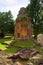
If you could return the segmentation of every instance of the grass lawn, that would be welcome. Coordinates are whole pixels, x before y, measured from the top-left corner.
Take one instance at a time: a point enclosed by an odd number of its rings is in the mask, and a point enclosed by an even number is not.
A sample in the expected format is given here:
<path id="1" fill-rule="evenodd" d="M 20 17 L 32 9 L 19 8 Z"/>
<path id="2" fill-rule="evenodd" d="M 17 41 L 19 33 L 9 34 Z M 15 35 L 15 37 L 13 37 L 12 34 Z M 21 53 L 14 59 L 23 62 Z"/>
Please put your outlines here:
<path id="1" fill-rule="evenodd" d="M 5 50 L 6 49 L 6 45 L 4 45 L 0 44 L 0 49 Z"/>
<path id="2" fill-rule="evenodd" d="M 17 40 L 15 46 L 17 46 L 28 47 L 33 46 L 33 42 L 30 40 L 26 40 L 22 41 L 18 40 L 18 42 Z"/>
<path id="3" fill-rule="evenodd" d="M 33 44 L 30 40 L 21 41 L 20 40 L 16 41 L 16 43 L 12 46 L 14 47 L 8 48 L 5 50 L 8 52 L 14 52 L 18 50 L 19 49 L 15 46 L 25 47 L 29 47 L 34 45 Z"/>
<path id="4" fill-rule="evenodd" d="M 40 46 L 38 46 L 31 41 L 32 40 L 28 40 L 22 41 L 19 40 L 17 41 L 16 42 L 13 46 L 14 47 L 8 48 L 5 50 L 8 52 L 14 52 L 18 50 L 19 49 L 15 46 L 26 47 L 32 47 L 34 44 L 34 48 L 37 50 L 43 55 L 43 51 Z"/>
<path id="5" fill-rule="evenodd" d="M 15 46 L 26 47 L 33 47 L 31 46 L 35 45 L 34 48 L 38 50 L 38 52 L 39 50 L 41 54 L 43 54 L 43 50 L 41 50 L 40 46 L 38 46 L 31 41 L 32 40 L 27 40 L 23 41 L 17 40 L 16 42 L 12 47 L 6 48 L 6 45 L 1 44 L 2 43 L 4 42 L 8 44 L 11 42 L 12 42 L 12 36 L 8 37 L 7 35 L 4 39 L 0 39 L 0 45 L 0 49 L 4 50 L 10 53 L 13 52 L 17 51 L 19 49 Z"/>
<path id="6" fill-rule="evenodd" d="M 4 43 L 2 42 L 9 44 L 12 40 L 12 36 L 6 36 L 2 39 L 0 39 L 0 49 L 5 50 L 6 49 L 6 45 L 1 44 Z"/>

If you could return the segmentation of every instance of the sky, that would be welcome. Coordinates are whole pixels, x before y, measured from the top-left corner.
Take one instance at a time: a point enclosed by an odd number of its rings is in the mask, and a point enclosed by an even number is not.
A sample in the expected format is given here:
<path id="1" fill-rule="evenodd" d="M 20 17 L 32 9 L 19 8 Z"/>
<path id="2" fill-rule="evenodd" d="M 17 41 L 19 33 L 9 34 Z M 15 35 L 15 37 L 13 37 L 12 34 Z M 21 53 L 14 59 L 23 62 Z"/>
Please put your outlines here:
<path id="1" fill-rule="evenodd" d="M 21 7 L 26 7 L 28 5 L 29 1 L 30 0 L 0 0 L 0 12 L 5 12 L 11 10 L 12 14 L 14 18 L 15 20 L 16 18 L 18 13 Z"/>

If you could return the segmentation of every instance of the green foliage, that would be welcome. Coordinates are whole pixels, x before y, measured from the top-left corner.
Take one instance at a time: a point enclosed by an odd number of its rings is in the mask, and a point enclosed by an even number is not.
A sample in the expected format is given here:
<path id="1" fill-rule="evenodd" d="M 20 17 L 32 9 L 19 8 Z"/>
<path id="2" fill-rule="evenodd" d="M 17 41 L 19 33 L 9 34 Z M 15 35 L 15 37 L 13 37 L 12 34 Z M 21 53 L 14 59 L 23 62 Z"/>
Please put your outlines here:
<path id="1" fill-rule="evenodd" d="M 26 18 L 26 16 L 24 15 L 18 15 L 18 17 L 16 18 L 21 19 Z M 21 25 L 27 25 L 29 23 L 27 21 L 23 21 L 22 23 L 21 21 Z"/>
<path id="2" fill-rule="evenodd" d="M 33 28 L 34 29 L 34 33 L 36 37 L 38 33 L 42 33 L 43 32 L 42 30 L 40 30 L 40 28 L 42 29 L 43 28 L 42 20 L 43 17 L 41 14 L 43 12 L 42 1 L 41 0 L 30 0 L 30 4 L 28 4 L 28 6 L 26 7 L 26 10 L 29 16 L 31 17 L 31 22 L 32 22 Z M 41 31 L 39 32 L 39 30 Z M 40 23 L 41 23 L 41 24 Z M 40 25 L 39 25 L 40 24 Z M 42 24 L 42 25 L 41 25 Z"/>
<path id="3" fill-rule="evenodd" d="M 26 16 L 22 15 L 18 15 L 17 18 L 26 18 Z"/>
<path id="4" fill-rule="evenodd" d="M 11 13 L 11 11 L 7 11 L 9 12 L 0 12 L 0 32 L 4 32 L 2 33 L 7 34 L 13 33 L 13 29 L 14 25 L 13 26 L 14 22 L 13 17 Z"/>
<path id="5" fill-rule="evenodd" d="M 23 21 L 22 23 L 21 21 L 21 25 L 27 25 L 29 23 L 27 21 Z"/>

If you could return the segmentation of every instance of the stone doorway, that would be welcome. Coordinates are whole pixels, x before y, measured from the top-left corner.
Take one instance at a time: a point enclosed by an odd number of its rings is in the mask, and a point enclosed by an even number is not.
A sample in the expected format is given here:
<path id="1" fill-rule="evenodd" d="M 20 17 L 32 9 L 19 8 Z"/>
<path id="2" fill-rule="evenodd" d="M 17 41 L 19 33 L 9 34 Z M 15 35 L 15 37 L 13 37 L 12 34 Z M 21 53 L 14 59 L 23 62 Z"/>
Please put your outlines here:
<path id="1" fill-rule="evenodd" d="M 20 34 L 19 32 L 17 37 L 20 38 Z"/>

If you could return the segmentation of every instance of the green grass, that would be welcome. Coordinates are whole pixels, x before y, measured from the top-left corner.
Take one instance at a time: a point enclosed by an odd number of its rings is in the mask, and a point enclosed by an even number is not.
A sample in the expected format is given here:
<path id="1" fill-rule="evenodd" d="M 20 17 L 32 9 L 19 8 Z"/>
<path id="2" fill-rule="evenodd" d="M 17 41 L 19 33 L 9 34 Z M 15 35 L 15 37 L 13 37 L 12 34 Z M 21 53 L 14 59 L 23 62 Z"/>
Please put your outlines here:
<path id="1" fill-rule="evenodd" d="M 23 41 L 17 40 L 15 44 L 14 43 L 13 47 L 7 48 L 6 51 L 9 52 L 14 52 L 18 50 L 18 46 L 21 47 L 29 47 L 33 46 L 33 42 L 31 40 L 27 40 Z"/>
<path id="2" fill-rule="evenodd" d="M 39 50 L 42 55 L 43 53 L 43 51 L 40 46 L 38 46 L 35 44 L 30 40 L 20 41 L 22 40 L 17 40 L 15 44 L 14 43 L 13 47 L 6 48 L 6 45 L 1 44 L 1 43 L 6 42 L 4 43 L 10 44 L 12 41 L 12 36 L 8 37 L 7 35 L 4 39 L 0 39 L 0 44 L 0 49 L 4 50 L 10 53 L 13 52 L 17 51 L 19 49 L 15 46 L 26 47 L 30 47 L 34 46 L 34 48 L 38 50 L 38 52 Z"/>
<path id="3" fill-rule="evenodd" d="M 33 42 L 31 40 L 27 40 L 23 41 L 18 40 L 18 42 L 17 40 L 15 46 L 20 46 L 23 47 L 21 46 L 26 47 L 33 46 Z"/>
<path id="4" fill-rule="evenodd" d="M 17 48 L 13 46 L 13 47 L 8 48 L 4 51 L 7 51 L 9 53 L 15 52 L 19 49 Z"/>
<path id="5" fill-rule="evenodd" d="M 39 53 L 43 55 L 43 51 L 39 45 L 38 47 L 35 43 L 35 49 L 39 51 Z"/>
<path id="6" fill-rule="evenodd" d="M 5 50 L 6 49 L 6 45 L 4 45 L 0 44 L 0 49 Z"/>
<path id="7" fill-rule="evenodd" d="M 17 51 L 19 46 L 22 47 L 33 47 L 34 45 L 34 48 L 40 52 L 42 55 L 43 53 L 43 51 L 40 46 L 38 46 L 31 41 L 32 40 L 28 40 L 22 41 L 19 40 L 17 41 L 16 42 L 13 46 L 14 47 L 8 48 L 5 50 L 8 52 L 13 52 Z M 18 46 L 18 47 L 17 48 L 17 46 Z"/>
<path id="8" fill-rule="evenodd" d="M 33 44 L 30 40 L 21 41 L 20 40 L 16 41 L 16 43 L 12 46 L 14 47 L 8 48 L 5 50 L 8 52 L 14 52 L 18 50 L 19 49 L 15 46 L 25 47 L 29 47 L 34 45 Z"/>
<path id="9" fill-rule="evenodd" d="M 5 38 L 1 39 L 0 40 L 0 49 L 5 50 L 6 49 L 6 45 L 2 44 L 3 42 L 9 44 L 12 40 L 12 36 L 7 37 L 9 36 L 5 36 Z"/>

